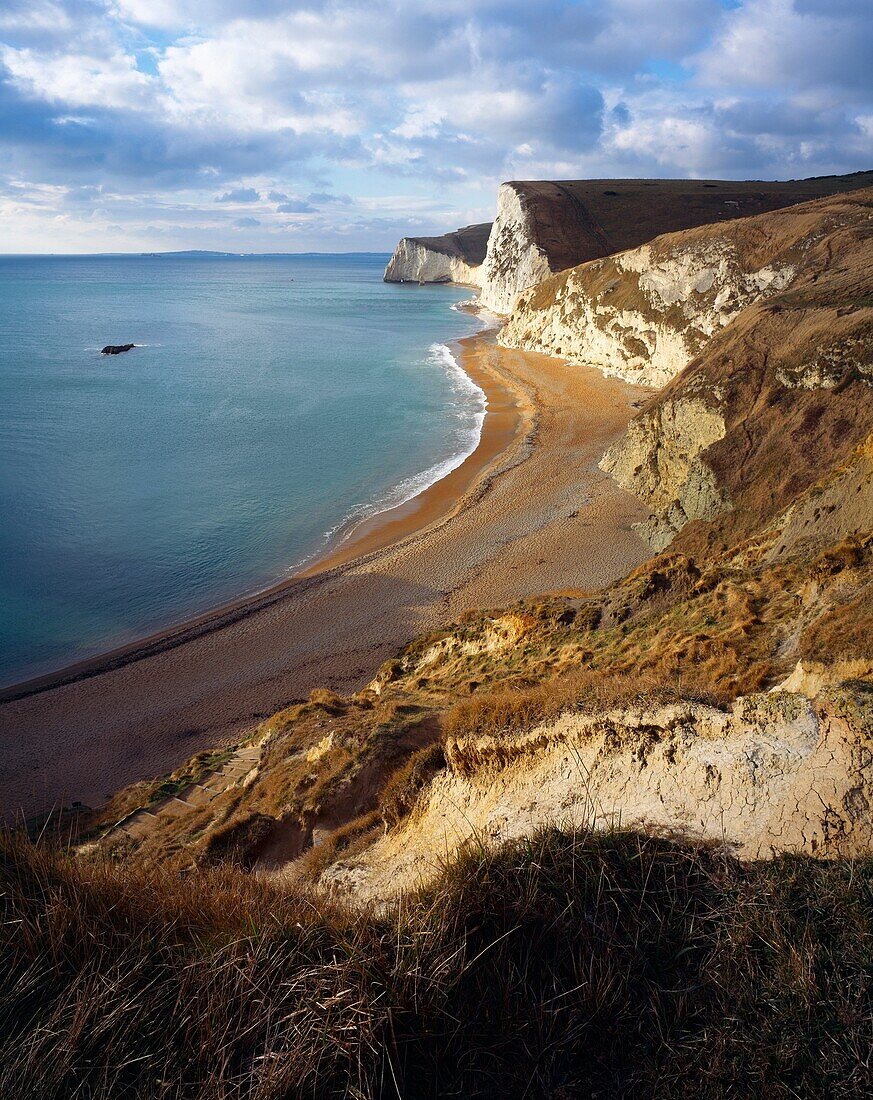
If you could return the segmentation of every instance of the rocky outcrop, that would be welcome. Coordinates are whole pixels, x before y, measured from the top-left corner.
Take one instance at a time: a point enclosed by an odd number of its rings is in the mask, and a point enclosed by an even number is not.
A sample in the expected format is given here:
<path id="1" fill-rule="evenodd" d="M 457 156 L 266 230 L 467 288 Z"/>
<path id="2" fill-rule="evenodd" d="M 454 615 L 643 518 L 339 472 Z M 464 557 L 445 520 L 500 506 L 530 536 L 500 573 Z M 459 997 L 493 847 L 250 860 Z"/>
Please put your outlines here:
<path id="1" fill-rule="evenodd" d="M 845 176 L 773 183 L 687 180 L 594 180 L 547 182 L 508 182 L 500 187 L 496 217 L 489 240 L 482 281 L 482 305 L 495 313 L 511 314 L 521 294 L 554 274 L 586 262 L 640 246 L 662 234 L 717 223 L 724 223 L 873 184 L 873 173 L 856 173 Z"/>
<path id="2" fill-rule="evenodd" d="M 660 238 L 647 247 L 565 273 L 529 293 L 504 332 L 503 340 L 567 354 L 626 377 L 657 384 L 680 372 L 631 423 L 626 435 L 605 454 L 600 466 L 652 510 L 639 532 L 654 549 L 662 549 L 692 521 L 719 521 L 727 543 L 738 541 L 774 519 L 852 452 L 873 428 L 873 275 L 873 247 L 868 230 L 873 188 L 747 220 Z M 811 540 L 829 513 L 820 508 L 805 537 Z M 863 511 L 859 498 L 843 502 L 849 516 Z M 689 527 L 685 549 L 693 552 L 694 531 Z"/>
<path id="3" fill-rule="evenodd" d="M 482 655 L 493 655 L 511 651 L 525 635 L 529 627 L 523 616 L 510 612 L 489 621 L 482 631 L 471 638 L 463 638 L 451 632 L 429 645 L 423 653 L 416 653 L 414 659 L 408 656 L 390 661 L 383 665 L 376 677 L 368 684 L 367 689 L 377 696 L 381 695 L 386 686 L 413 670 L 419 675 L 445 663 Z"/>
<path id="4" fill-rule="evenodd" d="M 480 287 L 482 278 L 481 271 L 491 224 L 485 223 L 466 227 L 440 237 L 411 237 L 402 239 L 395 250 L 385 270 L 384 277 L 385 282 L 406 282 L 429 283 L 453 282 Z"/>
<path id="5" fill-rule="evenodd" d="M 650 517 L 635 528 L 653 550 L 660 551 L 670 543 L 678 530 L 691 520 L 710 520 L 731 505 L 724 490 L 716 484 L 715 474 L 702 457 L 703 451 L 725 435 L 725 422 L 720 409 L 711 407 L 701 396 L 689 395 L 667 400 L 632 421 L 624 438 L 606 453 L 600 463 L 601 469 L 612 476 L 621 487 L 634 493 L 652 509 Z"/>
<path id="6" fill-rule="evenodd" d="M 873 839 L 873 695 L 870 684 L 858 681 L 825 690 L 814 702 L 801 693 L 779 692 L 738 698 L 729 712 L 689 702 L 650 708 L 641 707 L 598 714 L 571 713 L 522 734 L 450 739 L 445 749 L 448 768 L 431 782 L 404 827 L 378 841 L 359 857 L 335 864 L 324 877 L 333 885 L 364 898 L 382 899 L 427 881 L 439 862 L 470 841 L 489 844 L 531 835 L 544 826 L 636 829 L 726 844 L 744 859 L 764 858 L 783 851 L 817 855 L 866 853 Z"/>
<path id="7" fill-rule="evenodd" d="M 101 354 L 108 355 L 114 355 L 121 354 L 133 349 L 135 345 L 131 343 L 130 344 L 120 345 L 107 345 L 101 349 Z"/>

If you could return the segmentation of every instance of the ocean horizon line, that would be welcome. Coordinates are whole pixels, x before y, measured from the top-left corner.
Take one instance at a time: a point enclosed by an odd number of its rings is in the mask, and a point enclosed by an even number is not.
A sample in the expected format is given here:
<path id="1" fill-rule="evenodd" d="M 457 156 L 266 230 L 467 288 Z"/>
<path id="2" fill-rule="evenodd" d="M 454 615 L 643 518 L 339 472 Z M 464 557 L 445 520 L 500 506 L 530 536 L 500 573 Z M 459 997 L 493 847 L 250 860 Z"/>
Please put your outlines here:
<path id="1" fill-rule="evenodd" d="M 244 258 L 280 258 L 299 257 L 303 258 L 324 257 L 390 257 L 391 250 L 378 251 L 366 250 L 338 251 L 266 252 L 248 252 L 200 249 L 162 250 L 145 250 L 133 251 L 64 253 L 40 252 L 0 252 L 0 259 L 42 258 L 59 259 L 108 258 L 193 257 Z"/>

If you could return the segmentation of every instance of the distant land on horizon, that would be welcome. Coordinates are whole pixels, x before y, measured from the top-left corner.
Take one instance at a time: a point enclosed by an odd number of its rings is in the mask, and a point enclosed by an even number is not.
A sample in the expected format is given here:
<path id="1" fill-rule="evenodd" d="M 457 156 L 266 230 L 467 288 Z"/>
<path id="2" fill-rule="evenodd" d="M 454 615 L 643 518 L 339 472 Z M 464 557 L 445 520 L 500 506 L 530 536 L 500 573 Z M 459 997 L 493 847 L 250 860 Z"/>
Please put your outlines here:
<path id="1" fill-rule="evenodd" d="M 160 258 L 169 257 L 184 258 L 188 257 L 229 258 L 272 258 L 307 257 L 390 256 L 390 249 L 378 251 L 321 252 L 317 251 L 291 252 L 249 252 L 205 250 L 140 251 L 122 252 L 68 253 L 0 253 L 1 258 L 50 258 L 54 259 L 77 258 Z"/>

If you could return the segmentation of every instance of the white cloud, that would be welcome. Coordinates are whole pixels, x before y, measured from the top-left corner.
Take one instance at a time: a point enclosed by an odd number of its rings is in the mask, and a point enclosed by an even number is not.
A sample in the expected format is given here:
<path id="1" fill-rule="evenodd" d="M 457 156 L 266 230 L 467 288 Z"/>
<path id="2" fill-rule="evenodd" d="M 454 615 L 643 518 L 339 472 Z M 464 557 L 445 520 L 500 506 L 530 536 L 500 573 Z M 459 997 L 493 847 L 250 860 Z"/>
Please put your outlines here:
<path id="1" fill-rule="evenodd" d="M 25 4 L 10 3 L 8 7 L 0 12 L 0 33 L 18 33 L 38 31 L 55 31 L 61 29 L 70 29 L 73 24 L 68 13 L 61 4 L 36 0 L 30 0 Z"/>
<path id="2" fill-rule="evenodd" d="M 195 21 L 192 5 L 178 2 L 174 0 L 119 0 L 110 7 L 111 12 L 119 18 L 150 27 L 175 28 L 187 25 Z"/>
<path id="3" fill-rule="evenodd" d="M 350 247 L 389 246 L 397 227 L 431 233 L 488 215 L 497 183 L 506 178 L 654 175 L 786 176 L 866 167 L 871 142 L 870 18 L 863 0 L 743 0 L 729 9 L 718 0 L 365 0 L 0 0 L 0 167 L 43 188 L 27 224 L 63 212 L 65 235 L 92 234 L 110 205 L 114 227 L 178 247 L 218 246 L 229 230 L 276 248 L 275 236 L 289 233 L 309 247 L 335 238 Z M 3 199 L 20 211 L 23 197 L 11 183 Z"/>
<path id="4" fill-rule="evenodd" d="M 789 0 L 746 0 L 739 9 L 725 13 L 722 25 L 713 42 L 692 59 L 700 83 L 718 87 L 775 88 L 782 91 L 819 85 L 841 86 L 869 91 L 873 40 L 873 22 L 868 2 L 804 4 Z"/>
<path id="5" fill-rule="evenodd" d="M 617 130 L 612 143 L 615 150 L 655 165 L 659 168 L 680 168 L 680 175 L 708 175 L 718 160 L 720 136 L 708 119 L 694 118 L 666 114 L 658 117 L 643 117 Z"/>
<path id="6" fill-rule="evenodd" d="M 285 21 L 265 23 L 233 23 L 218 38 L 168 47 L 157 65 L 169 101 L 169 110 L 179 116 L 195 115 L 208 119 L 221 118 L 224 123 L 245 130 L 277 131 L 289 128 L 298 133 L 330 132 L 343 136 L 354 135 L 360 127 L 361 119 L 340 90 L 313 87 L 300 63 L 301 48 Z"/>
<path id="7" fill-rule="evenodd" d="M 0 57 L 15 84 L 27 95 L 74 108 L 92 106 L 115 108 L 137 108 L 146 106 L 153 88 L 152 78 L 137 69 L 135 58 L 120 51 L 104 56 L 92 56 L 77 54 L 44 53 L 28 48 L 18 49 L 3 45 L 0 49 Z"/>

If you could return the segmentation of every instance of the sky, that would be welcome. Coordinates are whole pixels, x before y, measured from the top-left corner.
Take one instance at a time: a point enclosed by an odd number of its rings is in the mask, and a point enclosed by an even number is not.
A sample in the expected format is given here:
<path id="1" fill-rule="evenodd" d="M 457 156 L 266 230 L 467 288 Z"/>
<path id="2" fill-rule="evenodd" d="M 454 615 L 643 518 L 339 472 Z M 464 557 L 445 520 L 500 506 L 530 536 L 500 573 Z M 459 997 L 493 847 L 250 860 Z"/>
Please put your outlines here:
<path id="1" fill-rule="evenodd" d="M 0 252 L 156 251 L 203 248 L 238 252 L 389 251 L 402 235 L 434 233 L 493 218 L 497 186 L 508 179 L 630 177 L 792 178 L 873 168 L 873 3 L 864 0 L 0 0 Z"/>

